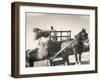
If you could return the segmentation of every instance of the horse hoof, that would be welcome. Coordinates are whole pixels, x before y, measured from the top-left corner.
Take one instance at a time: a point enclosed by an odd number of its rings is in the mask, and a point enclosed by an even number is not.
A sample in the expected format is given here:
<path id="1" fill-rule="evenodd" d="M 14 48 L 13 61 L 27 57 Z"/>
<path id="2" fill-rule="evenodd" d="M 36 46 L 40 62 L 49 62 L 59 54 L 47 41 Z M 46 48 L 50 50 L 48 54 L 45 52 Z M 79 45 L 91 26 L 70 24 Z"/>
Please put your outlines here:
<path id="1" fill-rule="evenodd" d="M 79 65 L 81 65 L 81 62 L 79 62 Z"/>
<path id="2" fill-rule="evenodd" d="M 74 64 L 77 65 L 77 62 Z"/>
<path id="3" fill-rule="evenodd" d="M 75 65 L 78 65 L 79 63 L 80 62 L 76 62 Z"/>
<path id="4" fill-rule="evenodd" d="M 51 61 L 47 60 L 47 65 L 50 66 L 50 62 Z"/>

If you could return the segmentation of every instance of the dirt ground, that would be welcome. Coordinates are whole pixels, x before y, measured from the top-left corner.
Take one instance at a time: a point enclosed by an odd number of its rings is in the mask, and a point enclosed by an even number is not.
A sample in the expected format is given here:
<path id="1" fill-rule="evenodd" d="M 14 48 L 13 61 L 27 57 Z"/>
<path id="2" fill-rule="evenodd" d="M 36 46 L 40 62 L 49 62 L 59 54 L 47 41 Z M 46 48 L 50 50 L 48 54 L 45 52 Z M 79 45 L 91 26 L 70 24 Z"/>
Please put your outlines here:
<path id="1" fill-rule="evenodd" d="M 89 64 L 90 60 L 90 52 L 85 52 L 83 54 L 82 52 L 81 58 L 81 62 L 82 60 L 81 64 Z M 50 66 L 50 64 L 49 60 L 40 60 L 42 61 L 38 61 L 34 62 L 34 67 L 39 67 L 46 66 Z M 70 55 L 69 58 L 70 64 L 75 64 L 75 55 Z M 57 60 L 61 60 L 61 58 L 56 58 L 55 61 Z M 61 64 L 61 66 L 63 65 L 58 62 L 60 64 L 56 66 L 60 66 Z M 67 65 L 66 64 L 66 66 L 67 66 Z"/>

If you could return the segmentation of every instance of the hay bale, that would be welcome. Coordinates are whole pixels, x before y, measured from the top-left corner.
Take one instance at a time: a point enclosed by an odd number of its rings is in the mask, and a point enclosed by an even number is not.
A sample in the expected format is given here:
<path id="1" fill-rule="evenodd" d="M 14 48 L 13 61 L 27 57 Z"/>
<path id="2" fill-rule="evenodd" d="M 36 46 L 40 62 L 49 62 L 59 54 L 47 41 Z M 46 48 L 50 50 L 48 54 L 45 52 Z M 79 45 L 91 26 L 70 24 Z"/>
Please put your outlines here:
<path id="1" fill-rule="evenodd" d="M 81 58 L 82 56 L 81 61 L 90 61 L 90 52 L 86 52 L 82 53 Z"/>
<path id="2" fill-rule="evenodd" d="M 71 63 L 75 63 L 76 62 L 75 57 L 75 55 L 71 55 L 67 58 L 69 58 L 69 62 Z"/>

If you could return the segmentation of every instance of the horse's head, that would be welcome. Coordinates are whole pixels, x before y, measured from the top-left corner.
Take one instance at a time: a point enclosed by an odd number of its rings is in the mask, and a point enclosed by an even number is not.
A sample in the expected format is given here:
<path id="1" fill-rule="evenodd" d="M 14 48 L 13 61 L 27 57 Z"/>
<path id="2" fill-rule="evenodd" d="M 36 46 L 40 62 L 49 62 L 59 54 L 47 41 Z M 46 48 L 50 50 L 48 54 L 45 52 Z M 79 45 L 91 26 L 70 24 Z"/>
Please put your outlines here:
<path id="1" fill-rule="evenodd" d="M 88 32 L 87 34 L 86 29 L 83 28 L 75 37 L 76 43 L 81 43 L 88 42 L 89 41 L 88 36 Z"/>
<path id="2" fill-rule="evenodd" d="M 35 35 L 36 36 L 34 36 L 36 40 L 37 40 L 42 37 L 45 37 L 46 38 L 50 36 L 50 31 L 44 30 L 38 28 L 34 28 L 33 31 Z"/>
<path id="3" fill-rule="evenodd" d="M 88 37 L 88 32 L 87 34 L 86 29 L 83 28 L 81 32 L 82 41 L 84 42 L 89 40 Z"/>

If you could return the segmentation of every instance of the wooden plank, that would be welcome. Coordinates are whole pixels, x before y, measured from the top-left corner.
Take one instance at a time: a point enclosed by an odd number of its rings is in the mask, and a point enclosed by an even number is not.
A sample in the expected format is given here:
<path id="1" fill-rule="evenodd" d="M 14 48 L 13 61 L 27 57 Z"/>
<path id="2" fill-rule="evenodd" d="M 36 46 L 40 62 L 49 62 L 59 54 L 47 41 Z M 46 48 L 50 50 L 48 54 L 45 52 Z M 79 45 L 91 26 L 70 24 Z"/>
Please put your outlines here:
<path id="1" fill-rule="evenodd" d="M 59 38 L 61 42 L 63 39 L 65 37 L 65 41 L 66 39 L 71 39 L 71 30 L 68 30 L 68 31 L 50 31 L 50 40 L 52 40 L 52 38 L 55 37 L 52 35 L 52 33 L 56 33 L 56 34 L 59 34 L 60 33 L 60 35 L 59 36 L 56 36 L 57 37 L 57 40 Z M 63 33 L 66 33 L 66 35 L 65 36 L 63 36 Z M 58 41 L 58 40 L 57 41 Z"/>
<path id="2" fill-rule="evenodd" d="M 71 32 L 71 30 L 67 30 L 69 31 L 61 31 L 64 32 Z M 50 31 L 53 32 L 62 32 L 60 31 Z"/>
<path id="3" fill-rule="evenodd" d="M 60 38 L 62 42 L 62 30 L 61 32 L 61 38 Z"/>
<path id="4" fill-rule="evenodd" d="M 71 37 L 69 36 L 55 36 L 58 37 Z M 51 37 L 53 37 L 52 35 Z"/>

